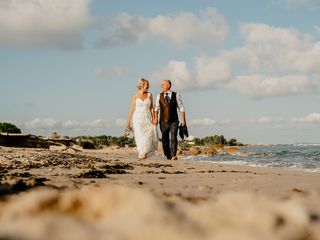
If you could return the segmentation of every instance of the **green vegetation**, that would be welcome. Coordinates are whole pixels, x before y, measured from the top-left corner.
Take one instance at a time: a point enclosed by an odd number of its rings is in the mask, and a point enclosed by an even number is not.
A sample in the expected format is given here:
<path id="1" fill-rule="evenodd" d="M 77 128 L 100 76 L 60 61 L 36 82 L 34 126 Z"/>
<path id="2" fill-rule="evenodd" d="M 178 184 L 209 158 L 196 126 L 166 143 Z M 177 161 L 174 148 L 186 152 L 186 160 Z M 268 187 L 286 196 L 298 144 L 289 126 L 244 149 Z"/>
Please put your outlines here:
<path id="1" fill-rule="evenodd" d="M 0 132 L 11 133 L 21 133 L 21 130 L 14 125 L 10 123 L 6 122 L 0 122 Z"/>
<path id="2" fill-rule="evenodd" d="M 73 137 L 72 139 L 76 141 L 79 145 L 86 149 L 100 149 L 107 146 L 112 146 L 125 147 L 125 146 L 132 147 L 136 147 L 135 143 L 134 138 L 125 137 L 125 136 L 116 137 L 114 136 L 101 135 L 99 136 L 83 136 Z M 179 141 L 179 148 L 182 150 L 188 150 L 192 146 L 207 146 L 209 147 L 214 145 L 219 144 L 226 146 L 243 146 L 243 144 L 238 142 L 234 137 L 228 140 L 222 135 L 215 135 L 213 136 L 207 136 L 203 138 L 196 138 L 192 141 L 187 141 L 183 140 Z"/>
<path id="3" fill-rule="evenodd" d="M 234 138 L 233 138 L 229 140 L 227 145 L 230 146 L 242 146 L 243 144 L 236 142 L 238 141 Z"/>
<path id="4" fill-rule="evenodd" d="M 123 147 L 127 146 L 130 147 L 135 147 L 135 143 L 134 138 L 130 138 L 122 136 L 119 137 L 102 135 L 100 136 L 79 136 L 72 139 L 79 142 L 80 146 L 86 149 L 97 149 L 102 148 L 106 146 L 116 146 Z M 194 144 L 184 140 L 179 141 L 179 145 L 180 149 L 185 150 L 189 149 L 191 145 L 200 146 L 213 146 L 216 144 L 220 144 L 226 146 L 243 146 L 243 144 L 238 142 L 235 138 L 228 140 L 222 135 L 216 135 L 212 136 L 208 136 L 203 138 L 197 138 L 193 140 Z"/>
<path id="5" fill-rule="evenodd" d="M 119 137 L 102 135 L 100 136 L 80 136 L 73 138 L 74 140 L 79 141 L 79 143 L 83 148 L 88 149 L 97 149 L 102 148 L 106 146 L 114 146 L 125 147 L 126 145 L 130 147 L 134 147 L 135 145 L 134 139 L 122 136 Z"/>
<path id="6" fill-rule="evenodd" d="M 232 138 L 229 140 L 228 140 L 222 135 L 215 135 L 213 136 L 207 136 L 203 138 L 196 138 L 192 141 L 191 142 L 183 140 L 179 141 L 179 147 L 183 150 L 189 149 L 191 145 L 198 146 L 213 146 L 217 144 L 220 144 L 224 146 L 243 146 L 243 144 L 239 142 L 234 138 Z"/>

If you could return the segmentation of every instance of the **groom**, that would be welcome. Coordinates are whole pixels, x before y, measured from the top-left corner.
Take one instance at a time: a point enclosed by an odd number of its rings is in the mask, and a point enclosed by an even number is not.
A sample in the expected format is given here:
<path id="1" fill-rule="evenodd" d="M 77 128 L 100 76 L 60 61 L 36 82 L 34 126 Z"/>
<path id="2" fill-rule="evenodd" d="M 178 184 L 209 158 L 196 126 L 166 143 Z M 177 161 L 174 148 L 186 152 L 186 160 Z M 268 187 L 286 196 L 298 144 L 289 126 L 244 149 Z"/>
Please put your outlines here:
<path id="1" fill-rule="evenodd" d="M 158 94 L 156 99 L 155 106 L 155 110 L 154 108 L 155 113 L 154 124 L 158 124 L 158 113 L 160 110 L 160 129 L 162 133 L 162 141 L 163 149 L 164 153 L 168 160 L 177 160 L 177 143 L 178 145 L 177 137 L 179 121 L 178 116 L 177 109 L 179 109 L 182 127 L 186 125 L 185 111 L 181 97 L 179 93 L 171 91 L 171 80 L 163 80 L 161 84 L 162 93 Z"/>

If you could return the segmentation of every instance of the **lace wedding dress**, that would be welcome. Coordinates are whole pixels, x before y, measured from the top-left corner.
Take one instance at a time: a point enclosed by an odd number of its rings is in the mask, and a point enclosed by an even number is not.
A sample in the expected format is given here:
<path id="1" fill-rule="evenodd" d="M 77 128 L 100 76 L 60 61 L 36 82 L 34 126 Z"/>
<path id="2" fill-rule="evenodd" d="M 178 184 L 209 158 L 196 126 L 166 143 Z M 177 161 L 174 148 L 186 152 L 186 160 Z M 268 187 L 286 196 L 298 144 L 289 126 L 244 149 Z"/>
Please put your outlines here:
<path id="1" fill-rule="evenodd" d="M 151 101 L 150 98 L 150 92 L 147 98 L 143 100 L 137 97 L 136 98 L 135 110 L 133 114 L 133 118 L 132 122 L 135 140 L 137 148 L 139 154 L 139 158 L 143 158 L 151 155 L 157 150 L 158 146 L 158 139 L 157 126 L 152 124 L 152 118 L 150 110 Z"/>

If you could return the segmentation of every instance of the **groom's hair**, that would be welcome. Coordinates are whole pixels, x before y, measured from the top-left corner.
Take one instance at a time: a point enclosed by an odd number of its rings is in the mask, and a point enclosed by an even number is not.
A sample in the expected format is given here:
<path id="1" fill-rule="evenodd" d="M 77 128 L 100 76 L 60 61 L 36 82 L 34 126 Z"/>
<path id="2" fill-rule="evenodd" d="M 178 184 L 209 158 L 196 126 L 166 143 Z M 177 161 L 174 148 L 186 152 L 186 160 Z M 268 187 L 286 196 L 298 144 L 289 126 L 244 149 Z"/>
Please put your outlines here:
<path id="1" fill-rule="evenodd" d="M 172 84 L 170 80 L 166 79 L 166 80 L 163 81 L 167 81 L 169 84 L 171 89 Z"/>

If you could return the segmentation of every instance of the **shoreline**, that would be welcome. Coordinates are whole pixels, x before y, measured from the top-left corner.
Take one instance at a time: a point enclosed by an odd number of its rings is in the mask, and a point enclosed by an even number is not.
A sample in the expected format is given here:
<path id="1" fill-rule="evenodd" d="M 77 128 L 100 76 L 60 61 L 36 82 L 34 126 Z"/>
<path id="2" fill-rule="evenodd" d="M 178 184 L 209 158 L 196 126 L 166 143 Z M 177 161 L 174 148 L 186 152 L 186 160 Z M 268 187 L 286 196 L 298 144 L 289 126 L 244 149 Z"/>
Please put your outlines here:
<path id="1" fill-rule="evenodd" d="M 320 166 L 316 156 L 299 155 L 298 151 L 305 151 L 300 149 L 283 148 L 283 146 L 301 147 L 302 146 L 288 145 L 263 146 L 257 145 L 250 145 L 248 146 L 224 146 L 220 151 L 212 153 L 214 154 L 209 157 L 206 151 L 208 149 L 210 154 L 211 148 L 197 146 L 194 148 L 199 148 L 199 155 L 195 150 L 191 151 L 192 155 L 182 157 L 188 160 L 211 162 L 221 164 L 241 165 L 251 167 L 263 167 L 293 171 L 311 172 L 320 173 Z M 318 149 L 311 149 L 315 155 Z M 255 151 L 250 150 L 254 148 L 261 148 Z M 314 147 L 314 145 L 309 145 L 306 147 Z M 291 161 L 293 157 L 296 160 Z M 276 147 L 275 151 L 272 147 Z"/>
<path id="2" fill-rule="evenodd" d="M 235 163 L 231 161 L 230 163 L 226 161 L 224 162 L 220 162 L 207 160 L 191 160 L 191 161 L 218 164 L 233 165 L 234 167 L 239 166 L 243 166 L 255 168 L 267 168 L 284 171 L 294 172 L 298 172 L 315 173 L 320 173 L 320 169 L 318 169 L 318 168 L 314 170 L 310 169 L 306 169 L 294 167 L 290 168 L 291 167 L 275 167 L 271 166 L 257 165 L 251 164 L 246 162 L 242 164 L 240 163 Z M 192 157 L 191 155 L 190 157 Z M 187 161 L 189 161 L 188 159 Z"/>

